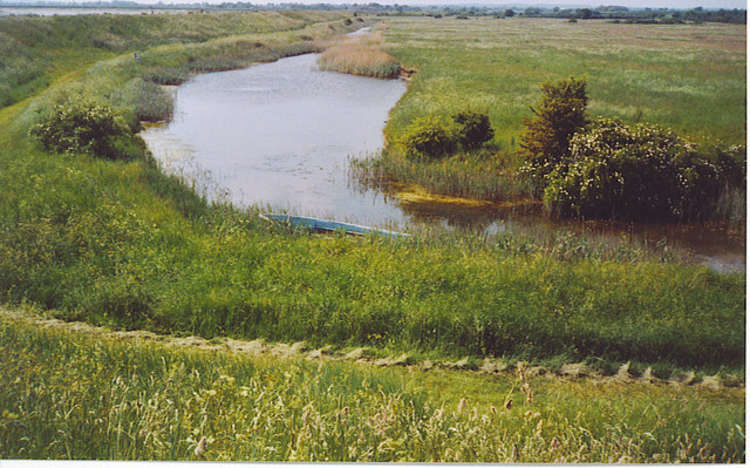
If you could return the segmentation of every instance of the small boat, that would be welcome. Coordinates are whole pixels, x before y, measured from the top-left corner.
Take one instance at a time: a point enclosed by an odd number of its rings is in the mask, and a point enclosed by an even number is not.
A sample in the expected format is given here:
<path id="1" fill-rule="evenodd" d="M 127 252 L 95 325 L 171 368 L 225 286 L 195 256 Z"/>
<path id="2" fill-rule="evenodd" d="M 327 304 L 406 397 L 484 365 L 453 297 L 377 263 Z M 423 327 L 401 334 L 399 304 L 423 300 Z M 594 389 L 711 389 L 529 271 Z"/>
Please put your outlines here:
<path id="1" fill-rule="evenodd" d="M 281 223 L 295 227 L 302 227 L 317 232 L 324 232 L 328 233 L 332 232 L 341 231 L 348 234 L 364 236 L 372 234 L 395 238 L 402 237 L 409 237 L 408 234 L 385 230 L 377 229 L 369 227 L 314 218 L 275 214 L 260 214 L 260 217 L 268 221 Z"/>

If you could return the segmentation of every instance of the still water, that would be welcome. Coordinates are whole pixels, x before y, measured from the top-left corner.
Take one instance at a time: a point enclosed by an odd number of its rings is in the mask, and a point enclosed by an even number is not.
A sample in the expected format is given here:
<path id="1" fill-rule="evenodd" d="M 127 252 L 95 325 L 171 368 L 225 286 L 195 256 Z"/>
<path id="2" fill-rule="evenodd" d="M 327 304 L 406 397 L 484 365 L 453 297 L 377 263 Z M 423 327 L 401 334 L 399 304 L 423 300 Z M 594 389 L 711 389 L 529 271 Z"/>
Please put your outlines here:
<path id="1" fill-rule="evenodd" d="M 214 182 L 238 206 L 257 204 L 292 211 L 297 214 L 318 216 L 343 221 L 377 224 L 403 222 L 403 214 L 376 192 L 360 192 L 348 188 L 348 157 L 377 151 L 383 143 L 382 130 L 389 111 L 405 91 L 405 84 L 398 80 L 383 80 L 319 71 L 316 64 L 318 54 L 307 54 L 239 70 L 199 75 L 176 90 L 174 119 L 167 127 L 150 129 L 143 135 L 152 151 L 166 166 L 188 172 L 188 176 L 201 179 L 201 185 Z"/>
<path id="2" fill-rule="evenodd" d="M 723 227 L 599 223 L 553 222 L 539 215 L 538 208 L 524 211 L 432 203 L 408 203 L 376 191 L 351 186 L 347 170 L 349 158 L 377 152 L 383 143 L 382 131 L 390 110 L 405 91 L 405 83 L 399 80 L 383 80 L 319 71 L 316 66 L 317 54 L 307 54 L 240 70 L 199 75 L 175 90 L 175 115 L 170 125 L 150 128 L 142 134 L 149 147 L 167 170 L 179 173 L 206 191 L 209 197 L 223 197 L 238 206 L 259 205 L 272 211 L 285 210 L 290 213 L 397 229 L 426 225 L 453 230 L 469 229 L 495 233 L 503 231 L 557 232 L 561 229 L 580 232 L 605 241 L 635 240 L 656 245 L 667 240 L 670 246 L 690 250 L 698 261 L 721 271 L 745 270 L 745 235 Z"/>

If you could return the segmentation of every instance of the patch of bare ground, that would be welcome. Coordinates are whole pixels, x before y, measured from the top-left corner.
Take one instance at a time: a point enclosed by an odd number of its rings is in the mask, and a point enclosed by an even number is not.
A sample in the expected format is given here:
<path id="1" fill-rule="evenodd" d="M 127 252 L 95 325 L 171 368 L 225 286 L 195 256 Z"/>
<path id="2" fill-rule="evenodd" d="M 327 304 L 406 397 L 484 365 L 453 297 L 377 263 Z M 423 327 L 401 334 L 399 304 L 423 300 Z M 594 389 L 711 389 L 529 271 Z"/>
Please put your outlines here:
<path id="1" fill-rule="evenodd" d="M 587 379 L 601 382 L 646 383 L 657 385 L 696 386 L 713 390 L 732 387 L 744 389 L 745 383 L 738 376 L 721 374 L 699 377 L 692 371 L 683 372 L 666 379 L 658 378 L 651 367 L 640 373 L 634 371 L 627 362 L 622 364 L 614 375 L 608 376 L 582 362 L 564 364 L 556 369 L 540 366 L 529 366 L 523 362 L 512 365 L 502 359 L 486 358 L 477 365 L 468 357 L 455 361 L 445 360 L 441 361 L 419 360 L 407 353 L 386 357 L 378 356 L 369 348 L 361 347 L 342 352 L 329 345 L 319 348 L 310 348 L 305 342 L 288 343 L 269 343 L 262 339 L 244 340 L 225 337 L 209 339 L 195 336 L 181 337 L 159 334 L 144 330 L 121 331 L 78 321 L 67 321 L 43 316 L 29 310 L 0 308 L 0 321 L 22 322 L 44 328 L 51 328 L 74 334 L 86 334 L 119 341 L 132 341 L 136 343 L 158 342 L 168 346 L 218 352 L 226 352 L 259 357 L 273 357 L 281 359 L 299 359 L 329 361 L 348 361 L 381 367 L 402 366 L 426 372 L 435 369 L 442 369 L 491 375 L 523 373 L 526 377 L 543 377 L 563 379 Z"/>

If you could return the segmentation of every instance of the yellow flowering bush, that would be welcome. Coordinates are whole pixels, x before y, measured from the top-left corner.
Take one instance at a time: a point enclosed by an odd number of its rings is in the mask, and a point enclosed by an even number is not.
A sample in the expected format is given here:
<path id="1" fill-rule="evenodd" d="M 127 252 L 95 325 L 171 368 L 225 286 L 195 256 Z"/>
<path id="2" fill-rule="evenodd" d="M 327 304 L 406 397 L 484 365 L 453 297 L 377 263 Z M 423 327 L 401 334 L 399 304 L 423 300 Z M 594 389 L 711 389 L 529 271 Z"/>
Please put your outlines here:
<path id="1" fill-rule="evenodd" d="M 122 115 L 117 113 L 107 106 L 84 102 L 69 102 L 55 105 L 50 113 L 43 117 L 42 121 L 30 128 L 29 134 L 39 140 L 46 150 L 59 153 L 87 153 L 109 159 L 128 159 L 131 153 L 128 147 L 132 145 L 132 141 L 128 141 L 133 133 Z"/>

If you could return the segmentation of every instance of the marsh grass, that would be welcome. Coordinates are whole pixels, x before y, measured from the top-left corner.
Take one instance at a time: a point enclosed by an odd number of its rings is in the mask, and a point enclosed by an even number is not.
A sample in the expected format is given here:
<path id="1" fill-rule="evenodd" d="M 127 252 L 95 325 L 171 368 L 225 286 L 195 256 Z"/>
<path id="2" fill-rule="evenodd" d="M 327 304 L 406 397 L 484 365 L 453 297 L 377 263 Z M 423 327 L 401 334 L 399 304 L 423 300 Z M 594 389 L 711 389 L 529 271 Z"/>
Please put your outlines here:
<path id="1" fill-rule="evenodd" d="M 491 143 L 498 152 L 497 159 L 512 161 L 523 131 L 522 118 L 531 116 L 530 106 L 539 102 L 539 83 L 577 76 L 587 77 L 590 115 L 619 118 L 627 123 L 644 122 L 669 128 L 692 141 L 719 143 L 723 145 L 744 144 L 746 137 L 745 25 L 684 25 L 658 27 L 608 24 L 602 21 L 591 21 L 575 26 L 556 20 L 520 18 L 499 22 L 490 18 L 478 18 L 469 22 L 446 17 L 436 22 L 433 18 L 393 17 L 383 31 L 388 50 L 403 67 L 419 70 L 410 81 L 408 90 L 390 114 L 384 133 L 388 142 L 397 142 L 415 119 L 429 114 L 458 112 L 467 107 L 487 110 L 495 135 Z M 476 164 L 469 158 L 419 167 L 404 163 L 396 145 L 389 145 L 382 155 L 382 161 L 357 168 L 374 171 L 371 178 L 383 178 L 402 183 L 417 183 L 436 193 L 493 199 L 506 191 L 497 189 L 506 182 L 491 183 L 486 166 Z M 505 166 L 511 174 L 519 167 L 516 161 Z M 619 37 L 617 46 L 602 38 Z"/>
<path id="2" fill-rule="evenodd" d="M 393 57 L 383 50 L 383 40 L 381 30 L 374 33 L 369 33 L 353 36 L 344 36 L 325 49 L 318 60 L 319 67 L 323 70 L 380 78 L 398 78 L 400 71 L 400 65 Z"/>
<path id="3" fill-rule="evenodd" d="M 414 161 L 395 151 L 386 150 L 378 154 L 350 160 L 350 178 L 364 187 L 385 190 L 394 183 L 405 183 L 419 185 L 433 194 L 446 195 L 490 201 L 504 201 L 524 198 L 530 196 L 532 191 L 530 185 L 513 171 L 516 164 L 512 155 L 489 148 L 460 154 L 427 162 L 423 161 Z"/>
<path id="4" fill-rule="evenodd" d="M 515 374 L 493 377 L 441 370 L 424 373 L 410 369 L 383 369 L 347 363 L 252 358 L 230 353 L 171 348 L 162 344 L 118 340 L 31 326 L 4 316 L 0 330 L 1 373 L 0 458 L 38 459 L 323 461 L 500 462 L 610 463 L 615 462 L 744 462 L 743 389 L 710 390 L 691 387 L 663 387 L 645 384 L 574 382 L 531 376 L 522 363 Z"/>

